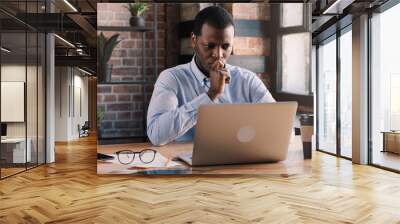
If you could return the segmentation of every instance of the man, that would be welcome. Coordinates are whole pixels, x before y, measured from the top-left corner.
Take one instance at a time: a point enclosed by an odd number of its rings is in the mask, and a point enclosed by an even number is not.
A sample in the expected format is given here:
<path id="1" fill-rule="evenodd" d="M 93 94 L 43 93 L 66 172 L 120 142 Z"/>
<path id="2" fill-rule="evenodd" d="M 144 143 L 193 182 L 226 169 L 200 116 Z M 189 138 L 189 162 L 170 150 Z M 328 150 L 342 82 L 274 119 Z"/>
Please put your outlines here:
<path id="1" fill-rule="evenodd" d="M 191 35 L 191 42 L 195 55 L 190 63 L 180 65 L 163 71 L 157 80 L 149 106 L 147 120 L 147 134 L 153 145 L 163 145 L 173 141 L 189 141 L 193 140 L 199 105 L 222 103 L 253 103 L 276 102 L 263 83 L 254 73 L 242 68 L 225 63 L 232 52 L 234 33 L 234 25 L 232 17 L 225 9 L 215 6 L 211 6 L 200 11 L 195 18 L 194 29 Z"/>

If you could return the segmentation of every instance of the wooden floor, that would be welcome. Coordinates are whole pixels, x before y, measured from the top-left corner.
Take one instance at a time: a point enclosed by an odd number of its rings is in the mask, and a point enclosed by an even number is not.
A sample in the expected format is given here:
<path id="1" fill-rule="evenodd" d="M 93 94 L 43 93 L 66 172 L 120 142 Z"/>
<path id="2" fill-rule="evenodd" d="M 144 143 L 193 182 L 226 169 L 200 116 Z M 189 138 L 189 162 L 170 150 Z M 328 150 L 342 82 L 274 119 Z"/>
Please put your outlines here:
<path id="1" fill-rule="evenodd" d="M 0 223 L 172 223 L 381 223 L 400 223 L 400 175 L 368 166 L 352 165 L 350 161 L 333 157 L 322 153 L 315 153 L 312 163 L 313 167 L 312 173 L 288 177 L 275 175 L 257 176 L 200 176 L 172 177 L 158 176 L 144 177 L 96 175 L 96 147 L 94 138 L 85 138 L 85 140 L 57 146 L 57 163 L 40 167 L 0 181 Z"/>
<path id="2" fill-rule="evenodd" d="M 373 162 L 374 164 L 386 167 L 397 170 L 400 170 L 400 155 L 390 152 L 388 152 L 374 151 L 373 158 Z"/>
<path id="3" fill-rule="evenodd" d="M 3 178 L 17 173 L 22 172 L 26 170 L 25 166 L 24 168 L 0 168 L 1 170 L 1 178 Z"/>

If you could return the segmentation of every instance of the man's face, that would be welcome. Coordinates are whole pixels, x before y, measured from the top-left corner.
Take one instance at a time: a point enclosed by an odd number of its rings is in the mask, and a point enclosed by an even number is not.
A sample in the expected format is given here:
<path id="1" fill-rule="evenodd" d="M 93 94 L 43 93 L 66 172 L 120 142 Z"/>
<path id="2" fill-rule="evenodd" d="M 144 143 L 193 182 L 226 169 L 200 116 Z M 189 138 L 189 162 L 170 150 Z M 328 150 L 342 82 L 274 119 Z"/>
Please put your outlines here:
<path id="1" fill-rule="evenodd" d="M 191 41 L 197 57 L 202 67 L 209 73 L 212 64 L 217 60 L 221 60 L 224 64 L 231 54 L 234 36 L 234 26 L 229 26 L 224 29 L 218 29 L 211 26 L 206 23 L 202 25 L 201 36 L 197 36 L 192 33 Z"/>

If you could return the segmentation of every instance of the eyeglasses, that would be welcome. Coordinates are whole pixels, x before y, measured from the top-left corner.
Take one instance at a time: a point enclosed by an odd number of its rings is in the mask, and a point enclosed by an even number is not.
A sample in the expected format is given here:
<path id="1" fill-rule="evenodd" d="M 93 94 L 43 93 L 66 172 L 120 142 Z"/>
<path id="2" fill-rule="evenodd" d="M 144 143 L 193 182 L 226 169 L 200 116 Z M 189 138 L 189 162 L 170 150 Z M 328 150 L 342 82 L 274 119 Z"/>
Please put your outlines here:
<path id="1" fill-rule="evenodd" d="M 143 151 L 137 152 L 129 150 L 124 150 L 118 151 L 116 152 L 117 156 L 118 159 L 120 163 L 125 165 L 133 162 L 136 154 L 139 154 L 139 158 L 141 162 L 146 163 L 150 163 L 155 159 L 156 151 L 152 149 L 144 149 Z"/>

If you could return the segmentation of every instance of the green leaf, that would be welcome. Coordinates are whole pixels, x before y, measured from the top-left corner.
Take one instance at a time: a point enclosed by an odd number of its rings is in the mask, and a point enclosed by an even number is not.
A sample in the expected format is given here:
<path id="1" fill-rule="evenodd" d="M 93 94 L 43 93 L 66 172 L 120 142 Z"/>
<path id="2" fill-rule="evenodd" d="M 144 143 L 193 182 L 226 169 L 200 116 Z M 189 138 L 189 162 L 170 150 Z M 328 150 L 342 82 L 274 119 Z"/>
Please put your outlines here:
<path id="1" fill-rule="evenodd" d="M 109 38 L 106 42 L 104 46 L 104 53 L 103 57 L 106 63 L 107 62 L 108 62 L 111 56 L 114 49 L 118 44 L 120 41 L 119 39 L 118 41 L 119 34 L 115 34 Z"/>
<path id="2" fill-rule="evenodd" d="M 137 2 L 135 3 L 127 3 L 129 4 L 125 6 L 130 12 L 132 16 L 139 16 L 149 9 L 149 7 L 147 3 L 143 3 Z"/>

